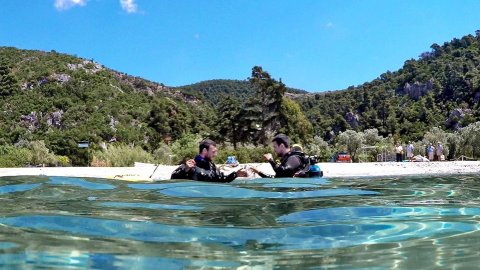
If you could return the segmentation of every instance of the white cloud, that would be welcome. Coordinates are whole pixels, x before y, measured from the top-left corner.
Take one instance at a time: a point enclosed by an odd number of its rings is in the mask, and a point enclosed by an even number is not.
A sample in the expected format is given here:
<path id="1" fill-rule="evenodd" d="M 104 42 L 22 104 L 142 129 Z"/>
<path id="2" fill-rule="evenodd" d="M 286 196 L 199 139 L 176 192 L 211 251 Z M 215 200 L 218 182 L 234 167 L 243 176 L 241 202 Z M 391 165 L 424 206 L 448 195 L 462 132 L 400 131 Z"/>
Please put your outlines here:
<path id="1" fill-rule="evenodd" d="M 197 32 L 194 36 L 194 38 L 198 40 L 199 38 L 200 40 L 200 34 L 198 33 Z"/>
<path id="2" fill-rule="evenodd" d="M 331 22 L 329 22 L 325 25 L 327 29 L 328 28 L 333 28 L 334 26 L 335 25 Z"/>
<path id="3" fill-rule="evenodd" d="M 87 1 L 88 0 L 55 0 L 54 5 L 57 10 L 66 10 L 71 8 L 75 6 L 85 6 Z"/>
<path id="4" fill-rule="evenodd" d="M 137 3 L 136 5 L 135 0 L 120 0 L 120 2 L 122 9 L 126 11 L 128 13 L 136 13 L 138 9 L 137 7 Z"/>

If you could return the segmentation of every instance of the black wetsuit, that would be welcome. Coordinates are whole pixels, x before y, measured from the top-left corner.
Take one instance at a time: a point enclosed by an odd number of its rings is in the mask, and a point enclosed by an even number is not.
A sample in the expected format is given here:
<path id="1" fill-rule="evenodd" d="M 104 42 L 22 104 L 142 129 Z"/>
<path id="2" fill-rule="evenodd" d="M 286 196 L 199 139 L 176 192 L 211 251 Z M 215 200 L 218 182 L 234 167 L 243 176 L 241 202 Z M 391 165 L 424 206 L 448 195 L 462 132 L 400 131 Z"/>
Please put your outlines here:
<path id="1" fill-rule="evenodd" d="M 224 175 L 216 166 L 212 161 L 204 158 L 199 155 L 195 157 L 196 166 L 187 172 L 185 172 L 185 164 L 180 165 L 176 170 L 172 172 L 171 179 L 188 179 L 200 181 L 215 182 L 231 182 L 237 177 L 237 173 L 233 172 L 228 175 Z"/>
<path id="2" fill-rule="evenodd" d="M 295 176 L 298 177 L 308 177 L 307 173 L 309 168 L 309 162 L 304 153 L 294 151 L 296 152 L 289 152 L 284 156 L 282 158 L 280 164 L 278 164 L 272 159 L 268 160 L 272 167 L 275 172 L 275 175 L 268 175 L 261 172 L 258 173 L 261 177 L 266 178 L 290 178 Z"/>

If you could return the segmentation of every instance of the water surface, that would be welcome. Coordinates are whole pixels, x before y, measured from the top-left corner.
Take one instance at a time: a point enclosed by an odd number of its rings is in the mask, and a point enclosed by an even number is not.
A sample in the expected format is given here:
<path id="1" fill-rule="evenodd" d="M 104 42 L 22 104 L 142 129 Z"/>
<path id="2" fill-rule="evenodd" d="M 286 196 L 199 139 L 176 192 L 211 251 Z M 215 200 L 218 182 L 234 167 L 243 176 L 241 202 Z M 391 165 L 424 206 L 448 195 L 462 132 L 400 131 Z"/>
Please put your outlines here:
<path id="1" fill-rule="evenodd" d="M 84 178 L 16 176 L 0 178 L 0 268 L 63 269 L 250 269 L 332 268 L 343 269 L 436 269 L 440 268 L 475 269 L 480 261 L 480 213 L 479 200 L 479 176 L 327 179 L 271 179 L 237 180 L 228 184 L 221 184 L 176 180 L 158 181 L 154 183 Z"/>

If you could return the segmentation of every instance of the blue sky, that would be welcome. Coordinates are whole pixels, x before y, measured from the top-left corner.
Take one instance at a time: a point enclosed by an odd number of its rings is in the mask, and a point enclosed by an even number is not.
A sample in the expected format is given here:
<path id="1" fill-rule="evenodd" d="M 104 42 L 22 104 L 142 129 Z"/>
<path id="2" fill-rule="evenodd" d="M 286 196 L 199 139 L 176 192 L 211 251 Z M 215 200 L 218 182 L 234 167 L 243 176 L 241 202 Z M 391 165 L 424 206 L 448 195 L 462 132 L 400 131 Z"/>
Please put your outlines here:
<path id="1" fill-rule="evenodd" d="M 94 60 L 110 68 L 171 86 L 180 86 L 211 79 L 248 79 L 253 66 L 260 65 L 276 79 L 281 79 L 288 86 L 313 92 L 341 89 L 371 81 L 387 70 L 394 71 L 402 67 L 405 60 L 416 58 L 423 52 L 429 51 L 432 43 L 442 44 L 453 38 L 475 33 L 480 27 L 480 0 L 449 1 L 445 0 L 357 0 L 353 1 L 329 0 L 159 0 L 2 0 L 0 4 L 0 46 L 11 46 L 23 49 L 52 50 Z"/>

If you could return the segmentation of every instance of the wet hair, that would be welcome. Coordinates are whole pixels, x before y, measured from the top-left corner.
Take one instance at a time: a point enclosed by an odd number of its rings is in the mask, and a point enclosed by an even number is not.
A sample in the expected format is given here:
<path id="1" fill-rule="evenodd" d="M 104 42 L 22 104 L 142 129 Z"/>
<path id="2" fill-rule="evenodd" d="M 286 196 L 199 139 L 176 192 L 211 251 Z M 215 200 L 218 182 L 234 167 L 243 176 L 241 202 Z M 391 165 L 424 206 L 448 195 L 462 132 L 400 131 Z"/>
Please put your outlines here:
<path id="1" fill-rule="evenodd" d="M 279 133 L 281 134 L 277 134 L 274 138 L 273 136 L 272 142 L 276 142 L 278 144 L 276 145 L 284 144 L 284 146 L 288 148 L 289 146 L 289 138 L 285 134 Z"/>
<path id="2" fill-rule="evenodd" d="M 207 151 L 208 151 L 211 145 L 216 146 L 216 144 L 213 140 L 209 139 L 204 139 L 206 140 L 201 141 L 199 145 L 199 153 L 200 153 L 204 150 L 202 149 L 207 149 Z"/>

